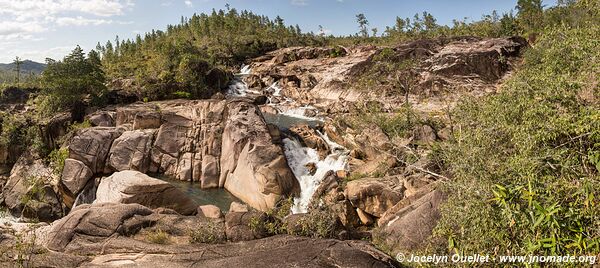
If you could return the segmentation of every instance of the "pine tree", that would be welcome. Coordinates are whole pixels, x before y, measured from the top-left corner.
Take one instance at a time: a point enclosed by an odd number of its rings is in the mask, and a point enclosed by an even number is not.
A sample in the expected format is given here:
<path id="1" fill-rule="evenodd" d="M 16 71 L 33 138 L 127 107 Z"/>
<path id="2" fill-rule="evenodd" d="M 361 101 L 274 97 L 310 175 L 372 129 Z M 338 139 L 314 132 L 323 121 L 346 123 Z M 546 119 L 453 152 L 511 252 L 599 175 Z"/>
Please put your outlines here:
<path id="1" fill-rule="evenodd" d="M 359 31 L 363 38 L 369 37 L 368 36 L 368 30 L 367 25 L 368 27 L 369 23 L 366 17 L 363 13 L 361 13 L 356 15 L 357 22 L 359 25 Z"/>

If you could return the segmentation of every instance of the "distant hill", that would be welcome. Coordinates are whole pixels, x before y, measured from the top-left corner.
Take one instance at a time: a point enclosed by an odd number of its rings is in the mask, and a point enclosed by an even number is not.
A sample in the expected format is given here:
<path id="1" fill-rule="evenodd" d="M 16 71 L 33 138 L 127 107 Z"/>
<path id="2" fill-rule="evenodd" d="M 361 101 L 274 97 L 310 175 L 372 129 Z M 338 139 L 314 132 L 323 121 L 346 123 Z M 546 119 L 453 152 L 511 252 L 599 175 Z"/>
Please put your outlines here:
<path id="1" fill-rule="evenodd" d="M 34 61 L 28 60 L 24 60 L 21 65 L 20 68 L 21 68 L 21 72 L 25 74 L 28 74 L 32 72 L 35 74 L 40 74 L 46 68 L 46 64 L 40 63 Z M 15 63 L 10 63 L 4 64 L 0 63 L 0 71 L 3 71 L 14 72 L 15 67 Z"/>

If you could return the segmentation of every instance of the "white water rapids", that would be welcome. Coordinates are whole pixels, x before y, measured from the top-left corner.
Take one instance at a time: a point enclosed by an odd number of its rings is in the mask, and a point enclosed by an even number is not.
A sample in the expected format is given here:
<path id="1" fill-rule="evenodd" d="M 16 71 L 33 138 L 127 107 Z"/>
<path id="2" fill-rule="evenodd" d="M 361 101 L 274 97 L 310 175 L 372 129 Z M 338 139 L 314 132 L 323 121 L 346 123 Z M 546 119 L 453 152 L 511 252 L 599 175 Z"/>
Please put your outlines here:
<path id="1" fill-rule="evenodd" d="M 348 160 L 349 153 L 347 149 L 332 141 L 325 135 L 318 133 L 329 144 L 330 150 L 329 155 L 324 159 L 320 161 L 318 152 L 314 149 L 308 147 L 304 147 L 298 140 L 290 138 L 283 139 L 284 149 L 285 156 L 292 171 L 300 183 L 301 191 L 300 196 L 295 198 L 291 213 L 306 213 L 312 197 L 314 193 L 324 178 L 328 171 L 347 170 Z M 294 99 L 283 97 L 284 101 L 277 103 L 273 102 L 273 97 L 281 97 L 282 90 L 276 82 L 268 88 L 261 90 L 272 94 L 268 101 L 268 105 L 274 108 L 280 112 L 277 116 L 277 120 L 271 123 L 277 123 L 279 127 L 285 127 L 280 121 L 285 121 L 285 118 L 293 118 L 293 121 L 304 121 L 309 122 L 322 121 L 322 118 L 306 116 L 306 110 L 317 110 L 311 106 L 297 107 L 293 107 Z M 249 89 L 243 78 L 247 77 L 252 71 L 248 65 L 242 67 L 240 73 L 235 75 L 235 81 L 230 85 L 227 93 L 231 96 L 245 96 L 248 94 L 262 94 L 262 92 L 257 92 Z M 314 163 L 316 167 L 316 171 L 312 176 L 306 166 L 308 163 Z"/>
<path id="2" fill-rule="evenodd" d="M 335 171 L 347 169 L 348 151 L 341 146 L 329 140 L 326 135 L 321 135 L 331 148 L 330 154 L 324 160 L 320 160 L 318 152 L 314 149 L 302 146 L 300 142 L 294 139 L 287 138 L 283 140 L 284 146 L 284 152 L 289 165 L 300 184 L 301 190 L 300 197 L 294 198 L 294 204 L 292 208 L 292 213 L 306 213 L 312 197 L 329 170 Z M 310 163 L 314 163 L 317 169 L 313 176 L 311 175 L 306 165 Z"/>

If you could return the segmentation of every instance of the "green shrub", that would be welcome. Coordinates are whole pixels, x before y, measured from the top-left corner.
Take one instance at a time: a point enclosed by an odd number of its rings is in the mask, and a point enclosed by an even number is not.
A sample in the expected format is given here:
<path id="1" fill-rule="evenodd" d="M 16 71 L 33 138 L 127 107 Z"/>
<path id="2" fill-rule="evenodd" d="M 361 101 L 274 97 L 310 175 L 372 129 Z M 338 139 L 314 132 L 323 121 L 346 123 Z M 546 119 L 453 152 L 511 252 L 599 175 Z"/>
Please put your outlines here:
<path id="1" fill-rule="evenodd" d="M 197 229 L 190 231 L 189 235 L 190 239 L 190 243 L 206 243 L 211 244 L 224 242 L 226 239 L 224 231 L 222 228 L 222 226 L 217 223 L 212 221 L 209 221 L 204 224 L 200 225 Z"/>
<path id="2" fill-rule="evenodd" d="M 172 93 L 175 98 L 190 99 L 192 98 L 192 94 L 188 92 L 181 91 L 177 91 Z"/>
<path id="3" fill-rule="evenodd" d="M 61 149 L 56 149 L 51 152 L 48 157 L 56 175 L 61 175 L 64 168 L 65 162 L 69 155 L 69 151 L 68 148 L 59 148 Z"/>
<path id="4" fill-rule="evenodd" d="M 170 239 L 169 234 L 163 231 L 159 228 L 148 232 L 145 235 L 145 240 L 152 243 L 157 244 L 166 244 L 170 243 Z"/>
<path id="5" fill-rule="evenodd" d="M 25 178 L 25 186 L 29 189 L 25 194 L 20 196 L 20 202 L 26 207 L 30 202 L 35 200 L 39 201 L 45 194 L 45 188 L 44 190 L 45 182 L 42 177 L 33 176 Z"/>
<path id="6" fill-rule="evenodd" d="M 311 210 L 301 218 L 298 221 L 299 229 L 291 228 L 288 229 L 288 234 L 302 236 L 317 238 L 334 238 L 337 225 L 337 218 L 335 214 L 328 208 L 317 208 Z"/>
<path id="7" fill-rule="evenodd" d="M 459 105 L 455 112 L 455 123 L 459 130 L 451 143 L 445 144 L 436 152 L 454 178 L 444 185 L 449 195 L 448 202 L 441 208 L 442 216 L 432 241 L 447 241 L 431 245 L 438 250 L 467 254 L 483 252 L 496 255 L 572 255 L 597 254 L 600 250 L 600 204 L 597 198 L 600 194 L 600 174 L 598 168 L 598 157 L 600 150 L 600 107 L 598 102 L 583 101 L 581 94 L 592 90 L 596 99 L 600 96 L 597 79 L 600 68 L 600 45 L 595 37 L 600 36 L 600 27 L 597 23 L 578 28 L 559 27 L 548 31 L 540 40 L 536 47 L 526 52 L 524 65 L 502 88 L 500 94 L 479 100 L 470 100 Z"/>
<path id="8" fill-rule="evenodd" d="M 92 126 L 91 122 L 87 119 L 85 119 L 85 120 L 79 123 L 77 122 L 74 123 L 69 126 L 69 131 L 75 131 L 92 127 Z"/>

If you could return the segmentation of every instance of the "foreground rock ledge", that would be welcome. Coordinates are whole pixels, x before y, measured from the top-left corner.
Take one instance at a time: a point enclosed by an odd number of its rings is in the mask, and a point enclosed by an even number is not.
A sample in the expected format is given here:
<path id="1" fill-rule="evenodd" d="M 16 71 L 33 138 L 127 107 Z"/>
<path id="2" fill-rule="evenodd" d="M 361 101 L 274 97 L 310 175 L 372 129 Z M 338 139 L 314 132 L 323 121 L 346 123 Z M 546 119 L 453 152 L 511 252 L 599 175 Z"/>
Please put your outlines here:
<path id="1" fill-rule="evenodd" d="M 343 241 L 328 239 L 318 239 L 281 235 L 256 240 L 233 243 L 213 244 L 194 244 L 175 242 L 164 244 L 155 244 L 147 242 L 139 235 L 144 229 L 158 226 L 174 236 L 186 228 L 198 229 L 212 221 L 214 225 L 221 222 L 201 217 L 179 215 L 170 213 L 161 215 L 160 210 L 151 210 L 138 204 L 115 204 L 105 203 L 79 206 L 64 218 L 52 224 L 46 232 L 44 243 L 49 252 L 33 255 L 31 261 L 32 266 L 53 267 L 229 267 L 397 267 L 397 263 L 390 257 L 381 252 L 365 241 Z"/>

